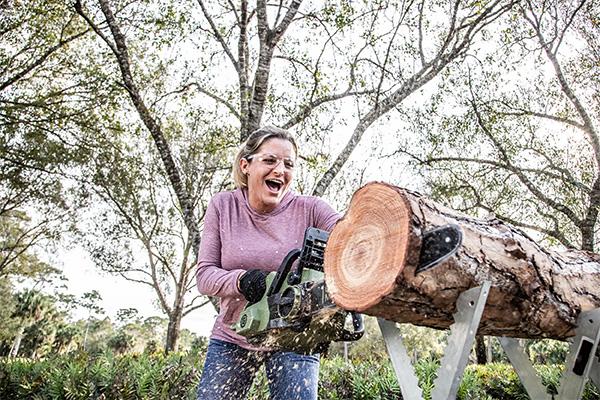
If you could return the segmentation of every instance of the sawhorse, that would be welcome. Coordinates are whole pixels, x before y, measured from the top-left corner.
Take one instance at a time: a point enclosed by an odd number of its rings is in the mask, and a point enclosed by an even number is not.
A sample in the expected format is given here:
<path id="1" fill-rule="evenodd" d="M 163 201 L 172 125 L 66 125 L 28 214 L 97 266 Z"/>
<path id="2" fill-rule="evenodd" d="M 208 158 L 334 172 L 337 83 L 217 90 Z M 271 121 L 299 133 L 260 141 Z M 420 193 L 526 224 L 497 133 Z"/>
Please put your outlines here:
<path id="1" fill-rule="evenodd" d="M 556 396 L 549 394 L 539 378 L 518 340 L 511 338 L 500 338 L 500 342 L 522 382 L 531 400 L 577 400 L 581 398 L 588 376 L 600 388 L 600 357 L 598 353 L 598 343 L 600 339 L 600 309 L 580 313 L 576 335 L 572 341 L 566 361 L 566 368 L 560 381 L 559 392 Z M 431 394 L 431 400 L 451 400 L 455 399 L 472 347 L 490 289 L 490 283 L 486 281 L 481 286 L 470 289 L 462 293 L 457 300 L 457 311 L 454 315 L 454 323 L 450 328 L 451 332 Z M 422 400 L 423 396 L 410 359 L 403 344 L 400 332 L 394 323 L 380 318 L 378 321 L 404 400 Z"/>

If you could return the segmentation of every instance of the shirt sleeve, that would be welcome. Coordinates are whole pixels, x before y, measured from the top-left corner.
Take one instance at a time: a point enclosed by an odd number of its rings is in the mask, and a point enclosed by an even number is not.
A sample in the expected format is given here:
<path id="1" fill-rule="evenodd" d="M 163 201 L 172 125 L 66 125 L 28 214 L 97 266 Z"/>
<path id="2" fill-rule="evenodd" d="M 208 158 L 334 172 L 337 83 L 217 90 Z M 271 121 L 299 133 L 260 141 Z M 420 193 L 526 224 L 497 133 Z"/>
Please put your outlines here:
<path id="1" fill-rule="evenodd" d="M 208 205 L 204 220 L 204 228 L 202 233 L 197 266 L 196 279 L 197 287 L 200 293 L 206 295 L 220 297 L 241 295 L 236 285 L 239 278 L 246 271 L 242 269 L 224 270 L 221 266 L 221 245 L 219 215 L 219 211 L 216 198 L 212 198 Z"/>
<path id="2" fill-rule="evenodd" d="M 314 226 L 327 231 L 331 231 L 337 222 L 342 216 L 334 210 L 329 204 L 320 198 L 316 198 L 314 210 Z"/>

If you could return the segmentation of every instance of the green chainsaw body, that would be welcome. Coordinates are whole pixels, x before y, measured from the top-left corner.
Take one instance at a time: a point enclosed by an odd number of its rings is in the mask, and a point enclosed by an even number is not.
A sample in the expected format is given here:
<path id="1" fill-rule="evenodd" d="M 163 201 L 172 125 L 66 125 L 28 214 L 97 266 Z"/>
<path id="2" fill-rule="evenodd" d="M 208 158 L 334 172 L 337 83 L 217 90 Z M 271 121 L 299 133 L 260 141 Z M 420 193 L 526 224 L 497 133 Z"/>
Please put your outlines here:
<path id="1" fill-rule="evenodd" d="M 285 350 L 308 354 L 325 351 L 331 341 L 349 341 L 358 340 L 363 335 L 362 315 L 348 312 L 334 305 L 326 292 L 323 269 L 323 256 L 328 233 L 316 228 L 308 228 L 305 234 L 302 250 L 294 249 L 284 259 L 277 272 L 272 272 L 267 275 L 266 282 L 267 289 L 260 301 L 245 307 L 233 329 L 239 334 L 246 337 L 249 342 L 258 346 L 279 350 Z M 353 330 L 345 329 L 346 318 L 351 315 Z"/>
<path id="2" fill-rule="evenodd" d="M 323 257 L 329 233 L 312 227 L 306 230 L 302 249 L 295 249 L 289 252 L 282 262 L 277 272 L 272 272 L 267 275 L 265 293 L 257 303 L 247 304 L 233 328 L 237 333 L 247 338 L 249 343 L 275 350 L 282 350 L 308 354 L 326 351 L 331 341 L 352 341 L 360 339 L 364 332 L 362 315 L 339 308 L 331 301 L 326 290 L 323 268 Z M 415 273 L 421 273 L 438 265 L 456 252 L 462 241 L 462 232 L 457 225 L 445 225 L 423 233 L 419 262 Z"/>

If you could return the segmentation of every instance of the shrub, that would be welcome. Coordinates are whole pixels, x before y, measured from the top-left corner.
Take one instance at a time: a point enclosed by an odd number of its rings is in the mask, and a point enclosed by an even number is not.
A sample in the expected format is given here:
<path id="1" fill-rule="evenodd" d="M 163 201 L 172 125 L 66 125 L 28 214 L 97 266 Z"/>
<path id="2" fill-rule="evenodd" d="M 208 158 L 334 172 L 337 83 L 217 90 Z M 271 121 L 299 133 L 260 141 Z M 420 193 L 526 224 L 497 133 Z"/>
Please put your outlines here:
<path id="1" fill-rule="evenodd" d="M 173 353 L 166 356 L 159 354 L 149 355 L 141 354 L 114 355 L 108 353 L 94 359 L 83 352 L 71 357 L 58 357 L 38 362 L 19 359 L 3 359 L 0 363 L 0 398 L 21 399 L 112 399 L 182 399 L 195 397 L 195 387 L 199 379 L 198 370 L 194 360 L 186 359 L 184 354 Z"/>
<path id="2" fill-rule="evenodd" d="M 352 379 L 354 371 L 354 367 L 353 364 L 345 362 L 342 357 L 335 357 L 331 359 L 325 359 L 321 361 L 321 365 L 319 387 L 319 399 L 328 400 L 339 400 L 351 398 L 352 390 Z"/>
<path id="3" fill-rule="evenodd" d="M 200 365 L 202 356 L 195 353 L 171 353 L 166 355 L 162 352 L 118 355 L 108 352 L 98 356 L 81 352 L 38 361 L 0 358 L 0 399 L 67 399 L 71 400 L 86 399 L 195 399 L 196 388 L 200 377 Z M 319 389 L 319 400 L 382 400 L 401 399 L 401 392 L 393 369 L 389 361 L 363 361 L 345 362 L 340 356 L 330 359 L 322 359 Z M 467 367 L 457 394 L 458 400 L 519 400 L 528 398 L 512 365 L 499 364 L 471 365 Z M 421 360 L 415 364 L 415 370 L 425 399 L 429 399 L 440 363 L 435 360 Z M 562 372 L 560 365 L 536 366 L 544 385 L 555 392 Z M 265 374 L 262 368 L 249 394 L 249 400 L 266 400 L 268 396 L 268 387 Z M 584 393 L 583 400 L 600 400 L 599 389 L 590 384 Z"/>

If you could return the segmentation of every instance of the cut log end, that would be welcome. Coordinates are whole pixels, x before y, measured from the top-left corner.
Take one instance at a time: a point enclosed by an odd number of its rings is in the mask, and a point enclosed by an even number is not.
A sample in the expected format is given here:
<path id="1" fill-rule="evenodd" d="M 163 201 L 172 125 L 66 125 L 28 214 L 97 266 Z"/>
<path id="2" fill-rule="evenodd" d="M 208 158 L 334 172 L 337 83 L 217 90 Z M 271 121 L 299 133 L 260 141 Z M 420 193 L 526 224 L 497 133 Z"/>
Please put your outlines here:
<path id="1" fill-rule="evenodd" d="M 337 224 L 331 233 L 325 253 L 324 263 L 326 282 L 330 297 L 339 306 L 347 310 L 364 311 L 392 292 L 396 284 L 396 279 L 405 267 L 410 237 L 410 206 L 399 193 L 397 188 L 381 183 L 371 183 L 362 188 L 353 195 L 348 212 Z"/>

